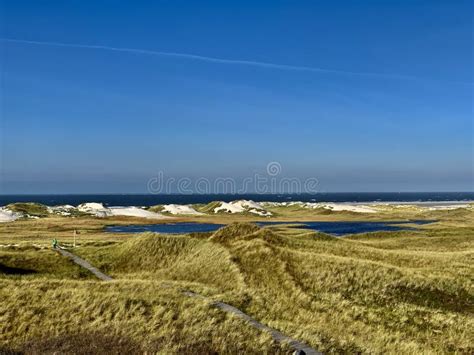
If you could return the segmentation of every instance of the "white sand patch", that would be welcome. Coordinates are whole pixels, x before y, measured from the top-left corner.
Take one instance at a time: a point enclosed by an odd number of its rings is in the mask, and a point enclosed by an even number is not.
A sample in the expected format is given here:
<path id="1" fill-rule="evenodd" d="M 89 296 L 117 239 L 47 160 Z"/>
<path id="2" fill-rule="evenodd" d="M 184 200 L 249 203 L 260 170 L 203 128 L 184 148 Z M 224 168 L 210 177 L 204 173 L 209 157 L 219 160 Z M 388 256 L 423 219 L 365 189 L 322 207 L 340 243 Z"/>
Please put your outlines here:
<path id="1" fill-rule="evenodd" d="M 251 200 L 237 200 L 239 201 L 234 201 L 231 203 L 238 206 L 242 206 L 244 208 L 249 208 L 259 210 L 264 210 L 264 207 L 260 204 Z"/>
<path id="2" fill-rule="evenodd" d="M 339 203 L 341 204 L 334 203 L 331 203 L 327 204 L 322 204 L 319 206 L 320 207 L 334 211 L 347 211 L 361 213 L 374 213 L 378 212 L 373 208 L 365 205 L 357 205 L 347 204 Z M 314 207 L 314 208 L 318 208 L 318 207 Z"/>
<path id="3" fill-rule="evenodd" d="M 267 211 L 258 210 L 254 209 L 250 209 L 248 212 L 262 216 L 271 216 L 272 214 L 271 212 Z"/>
<path id="4" fill-rule="evenodd" d="M 90 203 L 86 203 L 80 204 L 77 208 L 79 211 L 89 213 L 93 213 L 99 211 L 105 211 L 107 210 L 102 203 L 97 203 L 94 202 Z"/>
<path id="5" fill-rule="evenodd" d="M 411 204 L 378 204 L 375 206 L 382 208 L 396 208 L 403 209 L 412 208 L 419 207 Z"/>
<path id="6" fill-rule="evenodd" d="M 203 215 L 203 213 L 197 211 L 189 205 L 184 205 L 171 204 L 167 205 L 162 205 L 163 209 L 162 212 L 167 212 L 174 215 Z"/>
<path id="7" fill-rule="evenodd" d="M 166 218 L 166 217 L 159 213 L 154 212 L 150 211 L 137 207 L 132 206 L 130 207 L 112 207 L 108 208 L 108 215 L 111 216 L 128 216 L 145 218 L 158 219 L 162 219 Z"/>
<path id="8" fill-rule="evenodd" d="M 76 209 L 77 208 L 71 205 L 58 205 L 60 206 L 55 206 L 47 207 L 49 213 L 52 213 L 64 216 L 70 216 L 72 211 Z"/>
<path id="9" fill-rule="evenodd" d="M 59 206 L 54 206 L 50 207 L 52 210 L 57 211 L 67 211 L 76 209 L 77 208 L 71 205 L 57 205 Z"/>
<path id="10" fill-rule="evenodd" d="M 472 209 L 473 207 L 473 205 L 467 204 L 461 204 L 457 205 L 447 205 L 435 206 L 427 207 L 428 210 L 452 210 L 460 208 L 465 208 Z"/>
<path id="11" fill-rule="evenodd" d="M 92 214 L 98 217 L 119 216 L 126 216 L 146 218 L 157 219 L 163 219 L 167 217 L 159 213 L 148 211 L 142 208 L 132 206 L 128 207 L 112 207 L 108 208 L 104 206 L 100 203 L 85 203 L 78 206 L 79 211 Z"/>
<path id="12" fill-rule="evenodd" d="M 247 212 L 255 214 L 262 216 L 268 216 L 272 215 L 271 212 L 266 211 L 262 205 L 251 200 L 240 200 L 236 201 L 228 202 L 221 202 L 220 206 L 215 208 L 214 211 L 216 213 L 221 211 L 229 213 L 240 213 Z"/>
<path id="13" fill-rule="evenodd" d="M 10 222 L 14 221 L 19 218 L 23 216 L 21 213 L 11 211 L 5 208 L 0 208 L 0 223 Z"/>
<path id="14" fill-rule="evenodd" d="M 105 217 L 109 215 L 109 209 L 105 208 L 102 203 L 97 203 L 93 202 L 91 203 L 84 203 L 78 206 L 77 209 L 82 212 L 92 214 L 99 217 Z"/>
<path id="15" fill-rule="evenodd" d="M 216 213 L 221 211 L 229 213 L 241 213 L 245 211 L 245 209 L 240 205 L 234 205 L 233 203 L 221 202 L 221 204 L 220 206 L 215 208 L 214 211 Z"/>

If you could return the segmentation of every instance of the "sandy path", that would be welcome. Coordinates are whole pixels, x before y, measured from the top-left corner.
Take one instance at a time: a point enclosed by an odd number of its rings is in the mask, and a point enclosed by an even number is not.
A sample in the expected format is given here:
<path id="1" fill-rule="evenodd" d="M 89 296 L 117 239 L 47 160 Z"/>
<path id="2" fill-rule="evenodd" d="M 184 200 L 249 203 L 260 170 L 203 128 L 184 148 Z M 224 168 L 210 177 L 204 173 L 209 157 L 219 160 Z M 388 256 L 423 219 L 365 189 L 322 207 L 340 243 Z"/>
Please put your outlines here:
<path id="1" fill-rule="evenodd" d="M 315 350 L 308 345 L 297 340 L 287 336 L 282 333 L 259 322 L 253 318 L 246 314 L 240 310 L 228 304 L 221 302 L 211 302 L 212 305 L 228 313 L 230 313 L 248 322 L 253 327 L 270 333 L 273 339 L 280 343 L 287 342 L 297 353 L 301 354 L 322 355 L 322 353 Z M 209 300 L 209 299 L 199 294 L 189 291 L 185 291 L 182 293 L 188 296 L 200 298 L 204 300 Z"/>
<path id="2" fill-rule="evenodd" d="M 306 344 L 287 336 L 280 332 L 263 324 L 236 308 L 226 303 L 220 302 L 212 302 L 208 298 L 196 293 L 189 291 L 184 291 L 183 294 L 190 297 L 199 298 L 208 301 L 210 301 L 212 305 L 228 313 L 232 314 L 245 321 L 252 326 L 257 329 L 268 332 L 274 340 L 280 343 L 288 343 L 295 351 L 298 354 L 322 355 L 322 353 L 317 351 Z M 85 260 L 63 249 L 58 248 L 57 251 L 64 256 L 69 258 L 75 263 L 88 270 L 98 278 L 104 281 L 109 281 L 113 280 L 111 277 L 103 273 Z"/>
<path id="3" fill-rule="evenodd" d="M 103 273 L 85 260 L 63 249 L 59 248 L 58 247 L 57 251 L 64 256 L 69 258 L 70 259 L 75 263 L 88 270 L 92 273 L 98 278 L 104 281 L 109 281 L 113 280 L 111 277 Z"/>

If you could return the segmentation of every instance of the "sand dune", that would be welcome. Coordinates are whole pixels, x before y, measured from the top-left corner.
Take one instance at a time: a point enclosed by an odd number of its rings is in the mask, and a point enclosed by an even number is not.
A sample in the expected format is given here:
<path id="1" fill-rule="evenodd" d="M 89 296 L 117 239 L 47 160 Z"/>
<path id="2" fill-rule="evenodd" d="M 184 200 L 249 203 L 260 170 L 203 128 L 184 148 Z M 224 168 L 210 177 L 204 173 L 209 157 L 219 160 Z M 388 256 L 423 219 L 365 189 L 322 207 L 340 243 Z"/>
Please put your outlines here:
<path id="1" fill-rule="evenodd" d="M 77 209 L 82 212 L 89 213 L 95 215 L 99 217 L 116 216 L 126 216 L 146 218 L 159 219 L 168 218 L 161 214 L 154 212 L 148 211 L 144 209 L 137 207 L 132 206 L 128 207 L 122 207 L 120 206 L 107 208 L 103 204 L 99 203 L 86 203 L 79 205 Z"/>
<path id="2" fill-rule="evenodd" d="M 23 216 L 21 215 L 23 214 L 10 211 L 9 210 L 4 208 L 0 208 L 0 223 L 11 222 Z"/>
<path id="3" fill-rule="evenodd" d="M 247 212 L 255 214 L 262 216 L 268 216 L 272 215 L 271 212 L 266 211 L 262 205 L 251 200 L 239 200 L 226 203 L 228 202 L 221 202 L 220 206 L 215 208 L 214 211 L 215 213 L 219 212 L 236 213 L 240 213 Z"/>
<path id="4" fill-rule="evenodd" d="M 184 205 L 171 204 L 167 205 L 162 205 L 163 209 L 162 212 L 167 212 L 174 215 L 203 215 L 203 213 L 197 211 L 189 205 Z"/>

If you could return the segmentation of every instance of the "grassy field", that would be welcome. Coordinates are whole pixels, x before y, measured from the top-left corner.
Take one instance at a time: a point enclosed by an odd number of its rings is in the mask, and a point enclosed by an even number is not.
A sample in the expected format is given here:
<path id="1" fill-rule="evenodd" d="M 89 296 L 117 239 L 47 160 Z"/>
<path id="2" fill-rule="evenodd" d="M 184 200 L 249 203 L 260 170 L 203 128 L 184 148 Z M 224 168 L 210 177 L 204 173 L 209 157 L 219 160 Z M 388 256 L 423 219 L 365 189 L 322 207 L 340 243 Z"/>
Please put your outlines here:
<path id="1" fill-rule="evenodd" d="M 191 290 L 215 300 L 227 302 L 267 325 L 304 342 L 325 353 L 474 353 L 474 211 L 466 209 L 447 211 L 388 210 L 377 214 L 333 213 L 278 207 L 272 210 L 276 220 L 388 220 L 437 219 L 436 223 L 421 226 L 417 231 L 381 232 L 338 238 L 319 233 L 282 226 L 260 228 L 247 222 L 258 219 L 254 216 L 219 215 L 177 219 L 231 224 L 215 233 L 184 235 L 161 235 L 149 233 L 134 235 L 105 233 L 102 228 L 108 224 L 144 223 L 137 218 L 123 217 L 97 218 L 88 216 L 66 217 L 53 216 L 0 224 L 0 353 L 196 353 L 290 353 L 290 347 L 273 342 L 268 334 L 251 328 L 248 324 L 211 306 L 208 301 L 184 296 L 182 290 Z M 101 282 L 48 247 L 54 237 L 64 245 L 72 245 L 74 229 L 79 231 L 74 252 L 114 278 L 112 282 Z"/>

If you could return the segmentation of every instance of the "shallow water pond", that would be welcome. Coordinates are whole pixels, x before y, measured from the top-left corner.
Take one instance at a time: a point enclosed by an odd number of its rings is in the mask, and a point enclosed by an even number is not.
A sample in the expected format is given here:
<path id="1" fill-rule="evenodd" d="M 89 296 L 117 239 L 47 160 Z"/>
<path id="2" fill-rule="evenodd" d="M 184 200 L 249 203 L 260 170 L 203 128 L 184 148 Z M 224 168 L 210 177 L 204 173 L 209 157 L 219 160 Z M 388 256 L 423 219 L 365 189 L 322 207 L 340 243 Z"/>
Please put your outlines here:
<path id="1" fill-rule="evenodd" d="M 409 223 L 414 224 L 426 224 L 434 221 L 424 221 L 418 220 L 416 221 L 374 222 L 340 222 L 342 221 L 320 222 L 257 222 L 257 224 L 263 226 L 267 225 L 290 224 L 295 224 L 295 228 L 308 229 L 318 231 L 337 236 L 341 236 L 349 234 L 363 233 L 381 231 L 389 231 L 414 230 L 415 228 L 409 227 L 403 224 Z M 219 224 L 185 222 L 180 222 L 178 223 L 150 224 L 138 225 L 114 226 L 110 226 L 106 228 L 106 232 L 121 233 L 133 233 L 152 232 L 168 234 L 183 234 L 197 232 L 213 232 L 225 225 Z"/>

